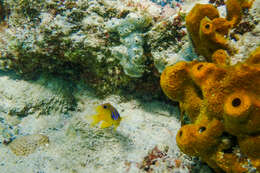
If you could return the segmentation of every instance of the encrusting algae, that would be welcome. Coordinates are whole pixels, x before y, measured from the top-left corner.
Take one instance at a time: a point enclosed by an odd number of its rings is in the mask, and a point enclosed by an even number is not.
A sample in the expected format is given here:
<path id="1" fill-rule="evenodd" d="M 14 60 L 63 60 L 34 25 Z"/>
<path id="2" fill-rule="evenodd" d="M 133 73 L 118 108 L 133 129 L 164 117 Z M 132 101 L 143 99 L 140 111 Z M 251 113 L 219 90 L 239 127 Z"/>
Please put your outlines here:
<path id="1" fill-rule="evenodd" d="M 249 56 L 246 62 L 230 66 L 224 63 L 226 56 L 221 49 L 219 54 L 213 56 L 220 57 L 219 63 L 196 62 L 198 61 L 188 62 L 180 62 L 172 66 L 167 67 L 162 74 L 160 84 L 165 94 L 171 99 L 180 103 L 180 107 L 182 112 L 189 117 L 191 124 L 183 125 L 179 131 L 176 138 L 179 148 L 185 153 L 192 156 L 198 156 L 217 172 L 225 171 L 226 172 L 248 172 L 252 169 L 260 171 L 260 77 L 260 46 Z"/>

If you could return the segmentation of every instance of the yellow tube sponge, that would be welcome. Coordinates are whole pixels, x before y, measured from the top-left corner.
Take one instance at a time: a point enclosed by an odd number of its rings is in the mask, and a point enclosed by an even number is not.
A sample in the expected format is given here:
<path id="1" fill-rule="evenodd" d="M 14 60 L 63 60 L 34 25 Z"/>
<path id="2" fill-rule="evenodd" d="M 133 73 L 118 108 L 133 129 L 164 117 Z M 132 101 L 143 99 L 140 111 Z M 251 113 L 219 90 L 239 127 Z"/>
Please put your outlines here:
<path id="1" fill-rule="evenodd" d="M 255 100 L 255 95 L 254 95 L 242 90 L 235 92 L 228 96 L 224 102 L 224 116 L 223 116 L 226 129 L 230 134 L 237 135 L 248 135 L 252 134 L 260 133 L 260 116 L 259 118 L 260 112 L 260 100 L 256 99 Z"/>
<path id="2" fill-rule="evenodd" d="M 208 62 L 212 62 L 212 56 L 217 50 L 222 49 L 228 51 L 228 53 L 233 54 L 235 50 L 229 45 L 229 40 L 228 38 L 229 30 L 233 28 L 241 21 L 242 15 L 242 9 L 250 8 L 254 1 L 255 0 L 227 0 L 226 5 L 227 14 L 226 18 L 219 17 L 219 13 L 217 9 L 213 5 L 207 4 L 196 4 L 188 14 L 186 17 L 186 27 L 194 47 L 197 54 L 205 57 Z"/>
<path id="3" fill-rule="evenodd" d="M 234 173 L 243 173 L 248 172 L 250 171 L 246 168 L 245 168 L 248 164 L 247 160 L 244 158 L 240 158 L 236 155 L 232 153 L 231 154 L 229 153 L 225 154 L 222 152 L 217 152 L 216 155 L 215 159 L 216 163 L 222 171 L 220 172 Z"/>
<path id="4" fill-rule="evenodd" d="M 176 101 L 180 102 L 180 106 L 182 111 L 185 111 L 182 113 L 184 113 L 188 114 L 191 120 L 191 121 L 195 121 L 196 118 L 200 110 L 201 98 L 200 94 L 197 89 L 195 85 L 191 81 L 191 79 L 188 74 L 189 64 L 188 64 L 184 62 L 179 62 L 181 63 L 176 64 L 176 68 L 170 68 L 166 67 L 161 76 L 161 78 L 160 83 L 164 92 L 168 97 L 175 101 Z M 170 96 L 175 96 L 173 97 Z"/>
<path id="5" fill-rule="evenodd" d="M 213 63 L 223 65 L 229 65 L 230 63 L 230 58 L 225 50 L 221 49 L 220 49 L 216 51 L 215 51 L 212 56 L 212 59 Z"/>
<path id="6" fill-rule="evenodd" d="M 238 139 L 240 148 L 243 154 L 247 155 L 251 158 L 256 158 L 254 159 L 260 158 L 260 135 L 255 135 L 257 136 L 250 136 L 242 137 Z"/>
<path id="7" fill-rule="evenodd" d="M 256 47 L 256 50 L 251 53 L 249 57 L 246 61 L 247 64 L 260 64 L 260 45 L 257 49 Z"/>
<path id="8" fill-rule="evenodd" d="M 232 27 L 236 26 L 241 20 L 242 16 L 242 10 L 251 7 L 254 1 L 255 0 L 227 0 L 226 5 L 227 16 L 227 20 L 231 21 Z"/>
<path id="9" fill-rule="evenodd" d="M 203 120 L 199 122 L 194 124 L 190 124 L 182 126 L 177 135 L 176 138 L 177 143 L 180 149 L 184 152 L 190 155 L 197 156 L 207 157 L 210 154 L 216 150 L 216 146 L 220 143 L 220 137 L 223 132 L 223 124 L 218 120 L 214 119 L 213 121 L 205 120 Z"/>
<path id="10" fill-rule="evenodd" d="M 226 56 L 222 50 L 215 51 L 213 58 L 219 63 L 196 62 L 198 61 L 188 62 L 180 62 L 172 66 L 167 67 L 162 73 L 160 83 L 163 91 L 169 98 L 180 103 L 181 111 L 186 113 L 191 120 L 191 124 L 187 124 L 181 127 L 176 137 L 177 143 L 182 152 L 192 156 L 198 156 L 203 160 L 217 172 L 225 171 L 228 172 L 247 172 L 251 169 L 256 169 L 260 171 L 260 91 L 260 63 L 259 65 L 260 48 L 257 48 L 244 63 L 239 63 L 233 66 L 225 64 Z M 239 158 L 240 154 L 244 158 Z"/>
<path id="11" fill-rule="evenodd" d="M 202 55 L 209 61 L 211 61 L 211 57 L 214 52 L 219 49 L 222 49 L 229 50 L 228 41 L 225 37 L 228 33 L 228 32 L 231 27 L 231 26 L 230 22 L 223 18 L 220 18 L 219 15 L 218 11 L 213 5 L 205 4 L 196 4 L 186 17 L 186 25 L 187 29 L 192 41 L 195 48 L 196 53 Z"/>

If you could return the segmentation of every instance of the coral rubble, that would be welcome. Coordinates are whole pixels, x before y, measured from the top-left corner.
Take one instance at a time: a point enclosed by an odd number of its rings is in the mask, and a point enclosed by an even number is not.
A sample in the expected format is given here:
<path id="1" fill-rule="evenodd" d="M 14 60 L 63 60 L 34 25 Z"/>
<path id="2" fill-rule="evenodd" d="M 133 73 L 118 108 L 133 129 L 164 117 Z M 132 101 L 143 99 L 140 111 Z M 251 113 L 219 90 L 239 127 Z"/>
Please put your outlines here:
<path id="1" fill-rule="evenodd" d="M 18 156 L 26 156 L 32 153 L 39 147 L 43 145 L 45 145 L 49 143 L 49 139 L 47 136 L 39 134 L 33 134 L 35 135 L 30 135 L 24 136 L 17 138 L 14 140 L 8 145 L 14 154 Z"/>
<path id="2" fill-rule="evenodd" d="M 226 172 L 248 172 L 253 169 L 260 170 L 260 139 L 260 63 L 260 46 L 249 56 L 246 62 L 230 66 L 224 63 L 226 55 L 214 55 L 214 57 L 221 57 L 218 63 L 196 62 L 198 61 L 188 62 L 180 62 L 175 65 L 166 68 L 162 74 L 160 83 L 163 90 L 168 97 L 173 100 L 179 102 L 182 112 L 189 117 L 191 124 L 183 125 L 178 133 L 176 138 L 178 146 L 184 153 L 194 156 L 198 156 L 209 165 L 217 172 L 225 171 Z"/>

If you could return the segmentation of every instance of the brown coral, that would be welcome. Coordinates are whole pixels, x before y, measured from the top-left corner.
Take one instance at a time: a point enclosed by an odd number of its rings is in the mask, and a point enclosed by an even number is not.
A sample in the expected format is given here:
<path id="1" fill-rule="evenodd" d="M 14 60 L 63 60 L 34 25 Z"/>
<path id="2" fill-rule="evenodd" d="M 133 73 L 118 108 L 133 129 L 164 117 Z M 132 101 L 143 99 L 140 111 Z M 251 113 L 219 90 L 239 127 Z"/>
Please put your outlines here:
<path id="1" fill-rule="evenodd" d="M 250 55 L 246 62 L 231 66 L 225 63 L 226 54 L 214 54 L 217 64 L 193 61 L 194 62 L 180 62 L 172 66 L 166 68 L 161 75 L 161 86 L 164 92 L 170 99 L 180 102 L 181 110 L 191 119 L 191 124 L 182 126 L 178 133 L 176 138 L 178 146 L 183 152 L 189 155 L 198 156 L 212 167 L 217 172 L 225 171 L 228 172 L 247 172 L 251 169 L 260 169 L 260 89 L 260 46 Z"/>

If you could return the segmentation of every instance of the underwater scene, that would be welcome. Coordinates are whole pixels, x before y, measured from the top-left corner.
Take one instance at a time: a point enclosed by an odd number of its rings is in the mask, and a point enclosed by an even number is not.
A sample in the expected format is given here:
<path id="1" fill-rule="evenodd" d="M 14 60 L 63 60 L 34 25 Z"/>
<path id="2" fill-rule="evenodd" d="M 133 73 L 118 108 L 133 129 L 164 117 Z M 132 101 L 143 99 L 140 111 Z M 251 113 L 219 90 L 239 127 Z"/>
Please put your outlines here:
<path id="1" fill-rule="evenodd" d="M 0 0 L 0 173 L 183 173 L 260 173 L 260 0 Z"/>

